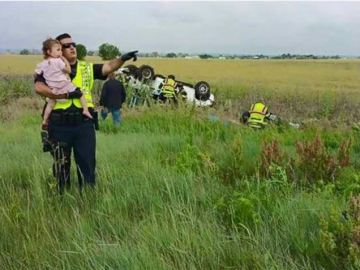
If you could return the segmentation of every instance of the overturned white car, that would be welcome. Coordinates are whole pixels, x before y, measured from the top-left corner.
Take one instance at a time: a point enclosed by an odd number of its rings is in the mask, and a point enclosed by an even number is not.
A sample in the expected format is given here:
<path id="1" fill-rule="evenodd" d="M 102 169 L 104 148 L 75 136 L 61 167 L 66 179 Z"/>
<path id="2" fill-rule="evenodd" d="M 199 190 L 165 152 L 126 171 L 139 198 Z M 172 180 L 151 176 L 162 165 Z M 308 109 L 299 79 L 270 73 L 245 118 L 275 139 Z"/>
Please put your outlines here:
<path id="1" fill-rule="evenodd" d="M 134 65 L 130 65 L 120 68 L 116 73 L 117 76 L 121 76 L 123 81 L 126 82 L 128 86 L 136 90 L 140 91 L 149 91 L 153 98 L 156 99 L 160 94 L 165 80 L 165 76 L 157 74 L 155 74 L 154 70 L 151 66 L 147 65 L 143 65 L 138 68 Z M 210 86 L 207 82 L 203 81 L 199 81 L 194 85 L 177 80 L 176 80 L 176 86 L 175 91 L 178 97 L 181 97 L 189 103 L 193 103 L 197 106 L 204 107 L 208 106 L 212 106 L 215 100 L 214 95 L 210 93 Z"/>

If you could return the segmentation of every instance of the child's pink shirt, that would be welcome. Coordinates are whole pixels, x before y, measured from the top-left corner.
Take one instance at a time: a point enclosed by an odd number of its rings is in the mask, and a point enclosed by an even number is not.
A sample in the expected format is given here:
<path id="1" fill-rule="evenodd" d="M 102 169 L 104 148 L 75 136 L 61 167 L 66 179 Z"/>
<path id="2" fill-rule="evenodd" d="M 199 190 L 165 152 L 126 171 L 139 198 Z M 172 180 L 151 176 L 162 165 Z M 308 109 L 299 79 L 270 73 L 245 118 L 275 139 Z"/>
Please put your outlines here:
<path id="1" fill-rule="evenodd" d="M 59 94 L 63 94 L 74 91 L 77 88 L 72 83 L 67 75 L 64 70 L 65 64 L 61 58 L 48 58 L 39 63 L 34 71 L 38 74 L 42 74 L 45 79 L 47 84 L 54 94 L 58 95 Z"/>

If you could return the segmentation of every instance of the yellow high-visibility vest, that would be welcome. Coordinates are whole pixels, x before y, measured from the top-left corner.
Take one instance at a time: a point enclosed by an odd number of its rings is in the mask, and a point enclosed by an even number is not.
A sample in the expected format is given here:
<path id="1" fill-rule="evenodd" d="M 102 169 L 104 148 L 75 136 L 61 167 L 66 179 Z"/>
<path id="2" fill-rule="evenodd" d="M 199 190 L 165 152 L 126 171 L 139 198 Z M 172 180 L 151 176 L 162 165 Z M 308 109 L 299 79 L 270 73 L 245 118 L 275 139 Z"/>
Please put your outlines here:
<path id="1" fill-rule="evenodd" d="M 263 104 L 264 103 L 258 102 L 259 103 L 252 104 L 250 111 L 249 110 L 250 116 L 248 120 L 248 125 L 254 128 L 263 128 L 263 127 L 268 124 L 265 122 L 265 118 L 268 114 L 268 107 Z"/>
<path id="2" fill-rule="evenodd" d="M 92 98 L 92 92 L 94 84 L 94 80 L 93 65 L 92 63 L 88 63 L 84 61 L 78 61 L 76 69 L 76 76 L 72 79 L 72 83 L 82 91 L 85 98 L 86 98 L 88 108 L 93 108 L 94 106 Z M 55 105 L 54 110 L 58 109 L 62 109 L 64 110 L 69 108 L 73 104 L 78 108 L 82 108 L 81 104 L 80 99 L 57 99 Z"/>
<path id="3" fill-rule="evenodd" d="M 171 79 L 172 78 L 167 78 L 164 83 L 162 90 L 163 95 L 166 97 L 173 97 L 175 94 L 175 88 L 176 84 L 175 80 Z"/>

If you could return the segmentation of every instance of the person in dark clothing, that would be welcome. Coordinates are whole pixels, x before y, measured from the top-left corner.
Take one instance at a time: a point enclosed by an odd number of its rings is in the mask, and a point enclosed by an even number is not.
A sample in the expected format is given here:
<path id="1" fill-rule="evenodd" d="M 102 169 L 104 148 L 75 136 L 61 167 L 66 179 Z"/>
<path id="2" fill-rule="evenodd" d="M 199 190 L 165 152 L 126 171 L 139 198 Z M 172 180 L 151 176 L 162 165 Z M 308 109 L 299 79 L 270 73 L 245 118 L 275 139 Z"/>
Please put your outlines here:
<path id="1" fill-rule="evenodd" d="M 34 79 L 36 93 L 45 97 L 57 100 L 49 118 L 48 131 L 49 138 L 48 139 L 51 143 L 51 149 L 50 151 L 54 158 L 53 171 L 58 183 L 60 193 L 63 193 L 65 186 L 70 186 L 71 153 L 73 149 L 75 159 L 80 190 L 84 183 L 91 187 L 95 187 L 95 170 L 96 162 L 95 157 L 96 139 L 95 132 L 96 122 L 87 117 L 83 117 L 81 104 L 79 98 L 83 95 L 85 96 L 89 110 L 92 115 L 94 120 L 97 119 L 92 98 L 93 87 L 95 79 L 105 80 L 107 75 L 121 67 L 126 61 L 132 59 L 135 61 L 137 57 L 137 51 L 133 51 L 122 55 L 118 58 L 108 61 L 103 64 L 94 64 L 83 61 L 77 60 L 77 56 L 76 45 L 69 34 L 65 33 L 55 38 L 61 43 L 63 56 L 69 61 L 71 69 L 70 78 L 76 87 L 80 89 L 66 94 L 55 95 L 47 85 L 45 80 L 42 74 L 36 74 Z"/>
<path id="2" fill-rule="evenodd" d="M 115 74 L 113 72 L 108 75 L 108 80 L 104 83 L 101 94 L 100 100 L 100 104 L 103 108 L 101 112 L 102 119 L 105 120 L 109 112 L 112 114 L 113 122 L 115 126 L 119 126 L 121 122 L 121 108 L 123 103 L 126 99 L 126 92 L 123 85 L 120 81 L 115 78 Z"/>

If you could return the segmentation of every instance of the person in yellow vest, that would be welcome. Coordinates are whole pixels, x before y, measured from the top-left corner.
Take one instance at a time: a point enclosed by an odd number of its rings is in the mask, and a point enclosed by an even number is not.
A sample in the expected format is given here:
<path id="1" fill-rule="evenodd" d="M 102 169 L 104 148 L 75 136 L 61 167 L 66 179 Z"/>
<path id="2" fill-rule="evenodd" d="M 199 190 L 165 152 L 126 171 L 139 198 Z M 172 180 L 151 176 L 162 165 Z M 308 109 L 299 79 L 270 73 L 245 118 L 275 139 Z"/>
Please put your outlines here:
<path id="1" fill-rule="evenodd" d="M 244 123 L 253 128 L 258 129 L 265 128 L 268 123 L 270 119 L 271 114 L 267 106 L 262 102 L 259 102 L 252 104 L 250 110 L 246 112 L 243 113 L 242 118 L 243 123 Z"/>
<path id="2" fill-rule="evenodd" d="M 96 165 L 95 150 L 96 146 L 95 131 L 97 121 L 97 114 L 94 109 L 94 105 L 92 97 L 92 93 L 95 79 L 105 80 L 108 74 L 118 69 L 128 60 L 132 59 L 136 61 L 138 51 L 134 51 L 121 55 L 121 57 L 108 61 L 103 64 L 94 64 L 77 60 L 76 44 L 68 33 L 64 33 L 55 38 L 61 43 L 63 56 L 69 61 L 71 70 L 70 77 L 72 82 L 78 89 L 72 92 L 65 94 L 55 95 L 47 85 L 45 80 L 42 74 L 36 74 L 34 80 L 36 93 L 42 96 L 52 99 L 57 99 L 49 118 L 48 129 L 49 140 L 51 143 L 51 149 L 49 149 L 54 158 L 53 171 L 54 175 L 57 179 L 60 193 L 63 193 L 65 186 L 70 187 L 70 181 L 71 153 L 73 149 L 76 165 L 80 190 L 84 184 L 93 187 L 95 186 L 95 169 Z M 88 118 L 82 114 L 82 108 L 80 100 L 81 95 L 85 97 L 89 110 L 92 115 L 93 119 Z"/>
<path id="3" fill-rule="evenodd" d="M 175 103 L 176 103 L 176 99 L 175 90 L 177 86 L 177 84 L 175 80 L 175 76 L 173 75 L 169 75 L 164 81 L 163 85 L 161 89 L 161 92 L 159 96 L 159 99 L 165 102 L 166 100 L 172 101 Z"/>

